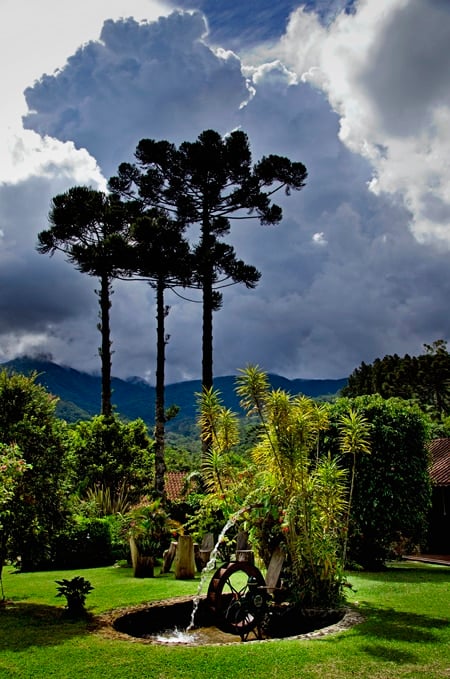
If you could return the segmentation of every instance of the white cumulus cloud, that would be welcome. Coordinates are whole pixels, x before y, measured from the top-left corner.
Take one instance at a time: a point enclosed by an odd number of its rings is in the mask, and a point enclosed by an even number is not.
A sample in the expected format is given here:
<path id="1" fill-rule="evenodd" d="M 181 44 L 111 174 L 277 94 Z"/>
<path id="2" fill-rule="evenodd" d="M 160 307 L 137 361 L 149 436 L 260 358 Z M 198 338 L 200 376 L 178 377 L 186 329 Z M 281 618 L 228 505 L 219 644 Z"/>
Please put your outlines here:
<path id="1" fill-rule="evenodd" d="M 323 27 L 315 16 L 299 8 L 292 17 L 282 44 L 285 59 L 301 78 L 324 91 L 334 109 L 340 115 L 340 139 L 351 149 L 369 160 L 373 169 L 370 189 L 376 193 L 383 192 L 398 196 L 411 214 L 410 226 L 415 236 L 423 242 L 437 241 L 445 246 L 450 246 L 450 137 L 449 133 L 450 105 L 450 4 L 444 0 L 385 0 L 378 2 L 358 0 L 354 14 L 341 14 L 329 27 Z"/>

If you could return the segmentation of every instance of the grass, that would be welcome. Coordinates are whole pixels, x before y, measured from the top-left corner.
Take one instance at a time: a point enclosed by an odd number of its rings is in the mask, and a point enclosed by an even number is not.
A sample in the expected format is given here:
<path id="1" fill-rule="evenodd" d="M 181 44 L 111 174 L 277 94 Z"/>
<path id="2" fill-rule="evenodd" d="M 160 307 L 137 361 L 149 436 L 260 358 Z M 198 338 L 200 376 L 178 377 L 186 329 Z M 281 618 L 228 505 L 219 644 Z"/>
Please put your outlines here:
<path id="1" fill-rule="evenodd" d="M 0 608 L 0 678 L 18 677 L 25 679 L 121 678 L 134 679 L 150 676 L 154 679 L 241 679 L 244 675 L 250 679 L 281 677 L 289 679 L 348 678 L 369 679 L 412 678 L 441 679 L 450 676 L 450 568 L 402 563 L 380 573 L 350 574 L 349 579 L 354 588 L 349 594 L 349 600 L 364 616 L 364 622 L 347 631 L 313 640 L 280 641 L 258 644 L 234 644 L 230 646 L 187 648 L 154 646 L 106 638 L 92 632 L 85 621 L 71 622 L 61 617 L 62 601 L 56 598 L 55 580 L 82 574 L 96 588 L 87 598 L 88 608 L 93 615 L 115 608 L 147 601 L 195 593 L 199 581 L 176 581 L 172 575 L 159 576 L 151 580 L 134 579 L 130 569 L 104 568 L 75 571 L 16 574 L 4 568 L 3 581 L 8 604 Z"/>

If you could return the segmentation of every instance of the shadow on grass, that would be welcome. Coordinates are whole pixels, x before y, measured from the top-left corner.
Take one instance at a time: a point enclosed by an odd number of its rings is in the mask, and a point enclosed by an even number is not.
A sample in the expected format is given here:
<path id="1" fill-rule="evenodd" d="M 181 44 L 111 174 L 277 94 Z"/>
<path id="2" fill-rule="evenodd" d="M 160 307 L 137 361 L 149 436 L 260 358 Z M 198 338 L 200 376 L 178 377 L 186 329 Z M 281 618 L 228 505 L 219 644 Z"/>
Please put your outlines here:
<path id="1" fill-rule="evenodd" d="M 379 582 L 388 583 L 425 583 L 450 582 L 450 567 L 425 564 L 424 565 L 412 564 L 410 566 L 406 565 L 389 567 L 383 570 L 366 572 L 360 570 L 357 574 L 357 577 L 362 579 Z M 351 582 L 352 574 L 349 570 L 348 577 Z"/>
<path id="2" fill-rule="evenodd" d="M 381 644 L 374 644 L 370 645 L 364 646 L 360 650 L 375 658 L 376 660 L 390 662 L 398 664 L 405 664 L 407 663 L 412 664 L 418 662 L 420 660 L 417 654 L 412 653 L 408 651 L 402 651 L 385 646 Z"/>
<path id="3" fill-rule="evenodd" d="M 407 612 L 403 612 L 390 608 L 380 608 L 368 607 L 365 611 L 362 606 L 361 611 L 366 618 L 365 622 L 359 629 L 355 628 L 358 634 L 367 635 L 396 642 L 425 643 L 435 644 L 439 642 L 438 630 L 449 626 L 449 618 L 441 618 Z"/>
<path id="4" fill-rule="evenodd" d="M 359 651 L 371 656 L 377 660 L 401 664 L 408 663 L 412 664 L 421 662 L 420 653 L 415 653 L 414 648 L 407 646 L 414 644 L 427 644 L 438 649 L 441 643 L 441 637 L 440 630 L 449 627 L 449 619 L 400 611 L 390 608 L 380 608 L 369 606 L 360 606 L 357 611 L 365 617 L 364 622 L 353 627 L 350 633 L 359 639 L 361 643 L 358 647 Z M 337 635 L 324 640 L 326 643 L 339 644 L 349 637 Z"/>
<path id="5" fill-rule="evenodd" d="M 71 638 L 82 635 L 87 634 L 89 629 L 90 618 L 75 620 L 68 618 L 63 608 L 41 604 L 21 603 L 11 602 L 0 605 L 0 627 L 2 631 L 0 637 L 0 650 L 21 651 L 33 646 L 53 646 L 66 641 Z"/>

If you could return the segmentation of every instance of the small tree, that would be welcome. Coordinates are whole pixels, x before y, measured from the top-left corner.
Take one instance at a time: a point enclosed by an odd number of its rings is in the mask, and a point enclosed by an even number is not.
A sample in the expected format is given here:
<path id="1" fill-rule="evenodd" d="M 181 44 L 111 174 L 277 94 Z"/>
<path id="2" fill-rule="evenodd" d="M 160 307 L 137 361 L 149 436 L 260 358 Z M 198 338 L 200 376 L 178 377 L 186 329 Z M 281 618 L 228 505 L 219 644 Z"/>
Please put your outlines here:
<path id="1" fill-rule="evenodd" d="M 212 435 L 211 452 L 216 455 L 213 466 L 206 458 L 206 478 L 209 483 L 210 493 L 205 502 L 205 517 L 220 507 L 209 498 L 220 497 L 224 518 L 243 516 L 251 541 L 267 566 L 276 548 L 282 548 L 285 554 L 284 578 L 292 600 L 304 607 L 312 606 L 329 607 L 341 605 L 343 598 L 344 577 L 342 563 L 342 541 L 347 513 L 347 477 L 336 461 L 322 455 L 317 458 L 317 442 L 320 433 L 326 430 L 328 421 L 324 407 L 303 396 L 293 396 L 281 390 L 270 390 L 267 375 L 255 366 L 248 366 L 237 379 L 237 390 L 241 405 L 248 415 L 257 416 L 260 421 L 259 435 L 251 450 L 252 462 L 251 467 L 231 468 L 229 451 L 236 443 L 236 417 L 221 405 L 217 392 L 203 392 L 201 403 L 201 418 L 207 418 Z"/>
<path id="2" fill-rule="evenodd" d="M 355 480 L 357 455 L 363 453 L 370 454 L 370 424 L 365 417 L 350 408 L 348 414 L 344 414 L 339 418 L 340 432 L 339 436 L 340 446 L 340 451 L 344 453 L 348 453 L 352 455 L 351 479 L 349 495 L 343 553 L 343 563 L 345 566 L 346 561 L 351 510 Z"/>
<path id="3" fill-rule="evenodd" d="M 15 492 L 23 474 L 31 467 L 23 458 L 17 445 L 5 445 L 0 442 L 0 582 L 2 586 L 2 598 L 4 601 L 4 596 L 2 580 L 2 571 L 6 547 L 7 535 L 3 524 L 11 518 L 11 504 L 14 498 Z"/>
<path id="4" fill-rule="evenodd" d="M 269 390 L 266 376 L 257 367 L 249 366 L 238 379 L 237 393 L 241 398 L 241 406 L 249 413 L 258 413 L 262 426 L 261 436 L 252 452 L 257 471 L 254 499 L 263 504 L 262 512 L 257 508 L 256 536 L 261 541 L 266 561 L 277 545 L 285 546 L 289 587 L 294 600 L 302 606 L 332 607 L 342 604 L 344 579 L 341 555 L 341 543 L 347 505 L 346 473 L 330 457 L 316 456 L 318 437 L 327 425 L 323 407 L 305 396 L 293 396 L 281 390 Z M 250 510 L 250 522 L 254 519 Z"/>
<path id="5" fill-rule="evenodd" d="M 108 489 L 112 499 L 118 499 L 126 490 L 128 501 L 137 501 L 141 495 L 150 492 L 152 486 L 154 461 L 153 445 L 148 436 L 146 427 L 142 419 L 127 423 L 122 422 L 116 417 L 107 417 L 100 415 L 89 420 L 76 423 L 72 428 L 71 444 L 74 485 L 76 492 L 82 496 L 90 489 Z"/>
<path id="6" fill-rule="evenodd" d="M 13 373 L 3 370 L 0 374 L 0 443 L 7 446 L 17 445 L 29 467 L 26 473 L 17 478 L 8 503 L 8 513 L 2 515 L 2 542 L 0 546 L 0 563 L 3 563 L 8 554 L 15 558 L 20 555 L 22 570 L 30 570 L 47 562 L 50 554 L 53 536 L 65 524 L 69 483 L 68 470 L 68 437 L 67 426 L 55 417 L 56 399 L 35 382 L 36 374 L 29 376 Z"/>

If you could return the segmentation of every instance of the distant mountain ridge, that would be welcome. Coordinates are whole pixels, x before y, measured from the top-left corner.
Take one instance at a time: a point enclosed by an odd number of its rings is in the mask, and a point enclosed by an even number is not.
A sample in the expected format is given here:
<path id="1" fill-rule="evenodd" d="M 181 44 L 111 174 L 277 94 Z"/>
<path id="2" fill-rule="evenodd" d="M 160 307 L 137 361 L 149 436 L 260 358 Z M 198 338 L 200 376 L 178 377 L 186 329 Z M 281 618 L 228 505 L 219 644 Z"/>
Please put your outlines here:
<path id="1" fill-rule="evenodd" d="M 101 398 L 101 377 L 78 371 L 70 367 L 62 366 L 45 359 L 21 357 L 0 364 L 0 369 L 5 369 L 28 375 L 36 371 L 37 375 L 36 381 L 59 399 L 57 411 L 58 416 L 71 422 L 92 417 L 100 412 Z M 112 382 L 112 400 L 116 412 L 125 419 L 131 420 L 142 418 L 150 428 L 154 422 L 155 387 L 136 377 L 125 380 L 113 377 Z M 292 380 L 276 375 L 268 374 L 272 388 L 281 389 L 293 394 L 301 393 L 314 398 L 336 395 L 347 383 L 347 379 L 296 379 Z M 196 394 L 201 391 L 201 380 L 192 380 L 166 385 L 166 407 L 172 404 L 179 405 L 180 411 L 173 424 L 181 420 L 194 420 L 196 416 Z M 237 412 L 240 411 L 238 399 L 235 393 L 235 376 L 221 376 L 214 379 L 214 387 L 221 392 L 222 400 L 225 406 Z"/>

